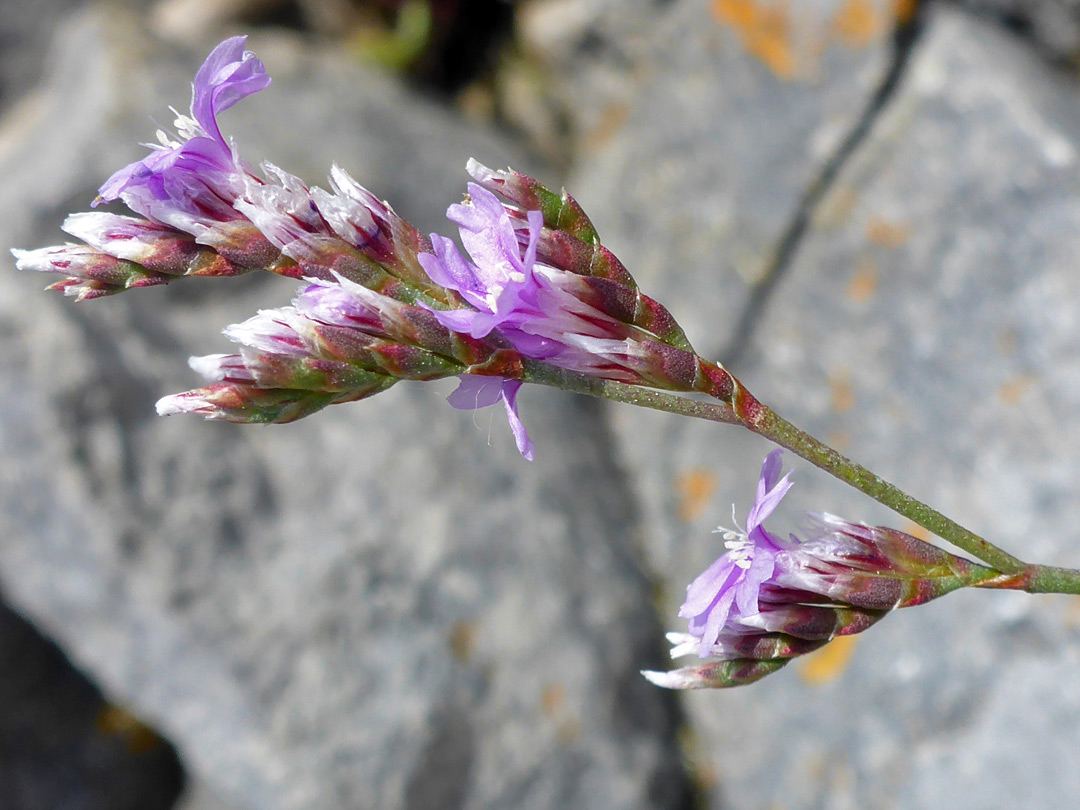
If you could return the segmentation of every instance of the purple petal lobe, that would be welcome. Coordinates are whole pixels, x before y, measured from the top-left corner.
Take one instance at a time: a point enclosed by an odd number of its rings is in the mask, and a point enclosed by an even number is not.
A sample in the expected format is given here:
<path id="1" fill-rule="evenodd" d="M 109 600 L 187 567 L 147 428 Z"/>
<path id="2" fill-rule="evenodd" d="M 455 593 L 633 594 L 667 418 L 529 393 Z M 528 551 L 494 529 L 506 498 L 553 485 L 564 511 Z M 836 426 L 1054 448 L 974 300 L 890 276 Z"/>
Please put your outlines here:
<path id="1" fill-rule="evenodd" d="M 688 618 L 702 614 L 713 604 L 719 591 L 726 585 L 732 571 L 736 567 L 727 555 L 723 555 L 716 560 L 687 587 L 687 599 L 680 608 L 679 615 Z"/>
<path id="2" fill-rule="evenodd" d="M 457 410 L 473 410 L 493 405 L 499 400 L 502 394 L 502 378 L 476 375 L 459 375 L 459 387 L 447 398 L 448 403 Z"/>
<path id="3" fill-rule="evenodd" d="M 781 456 L 783 451 L 778 449 L 768 454 L 763 464 L 759 481 L 755 502 L 748 515 L 746 528 L 749 534 L 758 526 L 773 512 L 792 485 L 790 481 L 790 473 L 777 483 L 782 465 Z"/>
<path id="4" fill-rule="evenodd" d="M 476 375 L 460 375 L 458 388 L 448 397 L 449 404 L 456 409 L 471 410 L 489 406 L 502 399 L 517 448 L 526 460 L 533 461 L 535 453 L 535 446 L 528 436 L 517 410 L 517 396 L 522 382 L 496 377 Z"/>
<path id="5" fill-rule="evenodd" d="M 781 479 L 781 451 L 774 451 L 767 456 L 763 464 L 754 505 L 749 512 L 745 534 L 734 530 L 722 530 L 728 550 L 691 583 L 687 590 L 687 597 L 679 611 L 680 616 L 688 619 L 689 634 L 699 639 L 698 655 L 703 658 L 714 654 L 721 638 L 737 629 L 741 622 L 759 613 L 761 592 L 776 572 L 778 551 L 785 547 L 760 524 L 775 509 L 791 486 L 789 475 Z"/>
<path id="6" fill-rule="evenodd" d="M 193 83 L 191 118 L 181 115 L 175 120 L 176 135 L 159 134 L 160 144 L 154 146 L 150 155 L 118 170 L 102 184 L 95 204 L 121 199 L 132 210 L 153 220 L 197 235 L 212 223 L 235 220 L 241 216 L 232 205 L 244 190 L 244 171 L 220 132 L 215 116 L 241 99 L 266 87 L 271 82 L 261 62 L 250 52 L 243 50 L 245 37 L 234 37 L 223 42 L 211 53 L 198 72 Z"/>
<path id="7" fill-rule="evenodd" d="M 435 283 L 463 294 L 471 293 L 482 301 L 487 291 L 477 280 L 474 269 L 464 258 L 452 240 L 433 233 L 430 237 L 435 254 L 420 253 L 418 259 L 431 280 Z"/>
<path id="8" fill-rule="evenodd" d="M 267 87 L 271 81 L 262 62 L 251 52 L 243 50 L 247 36 L 237 36 L 225 40 L 213 50 L 195 76 L 191 109 L 193 117 L 209 136 L 224 144 L 216 119 L 217 114 L 229 108 L 242 99 Z"/>
<path id="9" fill-rule="evenodd" d="M 522 383 L 514 380 L 505 380 L 503 384 L 503 401 L 512 432 L 515 438 L 516 445 L 521 455 L 527 460 L 532 461 L 535 455 L 535 447 L 529 437 L 517 411 L 517 396 Z"/>

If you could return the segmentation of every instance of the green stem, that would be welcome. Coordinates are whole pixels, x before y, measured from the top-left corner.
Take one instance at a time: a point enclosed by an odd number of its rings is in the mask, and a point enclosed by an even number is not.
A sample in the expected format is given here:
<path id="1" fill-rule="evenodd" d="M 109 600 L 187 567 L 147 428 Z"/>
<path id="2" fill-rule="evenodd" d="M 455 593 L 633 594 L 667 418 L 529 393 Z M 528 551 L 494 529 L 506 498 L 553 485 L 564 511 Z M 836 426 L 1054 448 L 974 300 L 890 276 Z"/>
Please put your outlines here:
<path id="1" fill-rule="evenodd" d="M 1023 561 L 1001 549 L 843 455 L 766 408 L 765 413 L 759 424 L 750 428 L 764 437 L 790 450 L 811 463 L 864 493 L 994 568 L 1005 573 L 1022 572 L 1027 566 Z"/>
<path id="2" fill-rule="evenodd" d="M 739 424 L 787 449 L 1001 572 L 1000 576 L 977 585 L 983 588 L 1022 590 L 1031 593 L 1080 594 L 1080 571 L 1051 566 L 1027 564 L 920 501 L 798 428 L 755 400 L 756 410 L 752 419 L 740 416 L 733 407 L 723 402 L 698 400 L 675 394 L 601 379 L 557 368 L 540 362 L 527 360 L 521 380 L 546 385 L 573 392 L 724 424 Z"/>
<path id="3" fill-rule="evenodd" d="M 1052 566 L 1035 565 L 1031 581 L 1025 590 L 1031 593 L 1047 593 L 1080 594 L 1080 571 Z"/>
<path id="4" fill-rule="evenodd" d="M 1004 574 L 975 586 L 983 588 L 1021 590 L 1032 593 L 1080 594 L 1080 571 L 1052 566 L 1038 565 L 1027 565 L 1022 571 L 1009 574 Z"/>
<path id="5" fill-rule="evenodd" d="M 524 382 L 547 385 L 572 392 L 700 419 L 729 424 L 744 424 L 729 405 L 709 401 L 700 401 L 652 389 L 600 379 L 562 369 L 532 360 L 525 360 L 525 371 L 520 378 Z"/>
<path id="6" fill-rule="evenodd" d="M 785 420 L 763 405 L 752 422 L 740 417 L 730 405 L 713 401 L 701 401 L 665 392 L 599 379 L 560 369 L 535 361 L 526 361 L 522 381 L 548 385 L 574 392 L 701 419 L 728 424 L 740 424 L 796 454 L 1005 574 L 1025 574 L 1033 568 L 866 469 Z M 1028 584 L 1042 592 L 1078 592 L 1060 588 L 1076 588 L 1080 573 L 1035 566 L 1041 573 Z"/>

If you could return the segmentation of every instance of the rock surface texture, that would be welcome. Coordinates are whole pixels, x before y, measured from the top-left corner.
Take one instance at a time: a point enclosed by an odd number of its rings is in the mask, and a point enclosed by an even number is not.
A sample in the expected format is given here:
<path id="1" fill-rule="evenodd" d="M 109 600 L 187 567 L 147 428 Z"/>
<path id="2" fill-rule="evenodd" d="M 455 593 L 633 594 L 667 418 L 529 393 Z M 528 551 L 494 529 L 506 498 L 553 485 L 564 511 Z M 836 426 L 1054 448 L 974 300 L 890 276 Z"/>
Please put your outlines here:
<path id="1" fill-rule="evenodd" d="M 1077 254 L 1080 224 L 1076 82 L 1054 74 L 1021 41 L 976 18 L 944 9 L 929 10 L 901 78 L 815 209 L 790 262 L 741 341 L 746 347 L 733 369 L 756 395 L 796 422 L 908 489 L 1030 559 L 1075 565 L 1078 381 Z M 1073 599 L 963 593 L 894 617 L 846 646 L 838 645 L 746 690 L 688 695 L 687 714 L 698 738 L 702 773 L 715 782 L 712 807 L 900 807 L 937 805 L 945 795 L 952 806 L 1067 803 L 1079 787 L 1072 730 L 1080 715 L 1065 683 L 1078 658 L 1076 606 Z M 624 464 L 642 495 L 650 559 L 667 583 L 671 627 L 682 588 L 722 550 L 711 527 L 728 523 L 732 499 L 744 518 L 765 444 L 750 435 L 623 409 L 613 412 Z M 734 276 L 706 284 L 701 267 L 663 258 L 663 245 L 652 246 L 658 261 L 645 270 L 688 290 L 678 315 L 697 344 L 718 337 L 713 301 L 746 293 Z M 912 529 L 864 498 L 793 460 L 798 482 L 784 508 L 793 531 L 799 506 Z M 583 200 L 599 199 L 610 176 L 627 176 L 637 164 L 625 155 L 648 116 L 642 115 L 574 186 Z M 643 234 L 614 217 L 607 229 L 599 223 L 615 250 L 632 256 Z M 704 178 L 731 156 L 723 155 L 704 168 L 687 157 L 678 172 Z M 698 196 L 695 184 L 674 192 L 676 206 Z M 724 254 L 727 244 L 720 238 L 702 255 Z M 653 208 L 668 208 L 669 197 L 656 193 Z M 804 149 L 793 132 L 790 151 Z"/>
<path id="2" fill-rule="evenodd" d="M 1080 3 L 1076 0 L 955 0 L 959 4 L 1011 30 L 1018 35 L 1027 39 L 1046 57 L 1052 60 L 1075 66 L 1080 58 Z"/>
<path id="3" fill-rule="evenodd" d="M 186 356 L 225 350 L 220 328 L 289 298 L 293 285 L 281 279 L 191 280 L 78 305 L 40 291 L 43 280 L 7 268 L 0 286 L 0 593 L 60 646 L 105 694 L 66 692 L 80 706 L 122 704 L 174 744 L 188 779 L 182 810 L 716 808 L 1072 806 L 1078 783 L 1080 620 L 1073 598 L 966 592 L 888 618 L 879 626 L 742 690 L 676 696 L 649 686 L 636 671 L 666 667 L 665 641 L 686 584 L 721 551 L 714 526 L 745 516 L 766 444 L 738 430 L 526 389 L 520 407 L 539 449 L 533 465 L 519 459 L 500 413 L 450 410 L 447 384 L 406 385 L 285 427 L 255 428 L 153 416 L 155 398 L 193 385 Z M 669 306 L 700 350 L 724 358 L 755 394 L 792 420 L 1026 559 L 1078 566 L 1080 414 L 1080 93 L 1025 41 L 958 7 L 869 0 L 543 3 L 525 3 L 522 17 L 562 99 L 578 99 L 576 163 L 566 183 L 644 289 Z M 455 114 L 330 50 L 318 55 L 278 33 L 250 39 L 275 79 L 270 89 L 225 114 L 223 127 L 250 160 L 268 159 L 317 184 L 334 159 L 422 228 L 446 231 L 442 212 L 463 192 L 466 157 L 552 176 L 504 137 L 462 124 Z M 68 19 L 53 46 L 41 90 L 0 121 L 0 169 L 7 180 L 0 246 L 31 247 L 58 242 L 64 213 L 84 209 L 103 177 L 134 158 L 170 105 L 184 106 L 191 74 L 205 51 L 172 49 L 104 9 Z M 797 484 L 771 528 L 795 530 L 800 507 L 913 530 L 865 498 L 790 458 Z M 94 740 L 43 749 L 35 768 L 94 749 Z M 56 801 L 31 790 L 16 810 L 45 810 Z M 13 617 L 5 638 L 46 645 Z M 0 666 L 0 694 L 17 694 L 14 676 Z M 0 734 L 21 735 L 20 727 L 0 711 Z"/>

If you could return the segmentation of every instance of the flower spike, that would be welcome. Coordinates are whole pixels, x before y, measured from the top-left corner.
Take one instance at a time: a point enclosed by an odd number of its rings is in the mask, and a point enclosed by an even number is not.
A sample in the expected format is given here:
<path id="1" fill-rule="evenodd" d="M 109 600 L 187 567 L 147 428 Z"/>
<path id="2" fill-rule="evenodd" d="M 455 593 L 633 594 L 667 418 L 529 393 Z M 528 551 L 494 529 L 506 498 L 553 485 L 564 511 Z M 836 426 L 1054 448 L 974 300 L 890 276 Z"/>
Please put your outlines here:
<path id="1" fill-rule="evenodd" d="M 314 187 L 268 162 L 253 170 L 221 132 L 218 115 L 271 82 L 261 61 L 236 36 L 215 47 L 195 76 L 189 115 L 177 114 L 173 134 L 162 133 L 149 155 L 115 172 L 102 186 L 94 204 L 121 200 L 136 216 L 91 211 L 68 216 L 63 229 L 83 242 L 15 253 L 18 267 L 62 275 L 51 288 L 85 300 L 191 277 L 228 276 L 262 270 L 307 282 L 290 307 L 263 313 L 225 330 L 240 352 L 195 359 L 192 366 L 210 380 L 207 387 L 162 400 L 162 413 L 195 413 L 237 421 L 288 422 L 331 404 L 378 393 L 401 379 L 424 380 L 458 374 L 462 382 L 449 401 L 457 409 L 503 404 L 520 453 L 531 460 L 535 451 L 519 416 L 517 398 L 523 381 L 586 378 L 627 385 L 710 394 L 735 410 L 741 388 L 726 370 L 699 357 L 667 310 L 642 294 L 625 266 L 604 246 L 584 210 L 567 192 L 552 192 L 535 179 L 511 170 L 492 171 L 471 160 L 467 200 L 447 209 L 465 250 L 439 233 L 426 236 L 336 165 L 331 168 L 329 190 Z"/>
<path id="2" fill-rule="evenodd" d="M 781 449 L 766 456 L 745 530 L 721 529 L 727 551 L 687 587 L 687 597 L 678 614 L 688 620 L 687 633 L 669 633 L 672 658 L 691 654 L 714 661 L 669 672 L 642 672 L 655 685 L 677 689 L 730 687 L 749 683 L 784 666 L 790 660 L 820 647 L 835 637 L 862 632 L 896 608 L 921 604 L 958 588 L 987 585 L 1000 579 L 1000 572 L 956 556 L 897 530 L 851 523 L 827 513 L 812 513 L 806 536 L 783 539 L 767 531 L 763 524 L 791 487 L 790 474 L 781 477 Z"/>

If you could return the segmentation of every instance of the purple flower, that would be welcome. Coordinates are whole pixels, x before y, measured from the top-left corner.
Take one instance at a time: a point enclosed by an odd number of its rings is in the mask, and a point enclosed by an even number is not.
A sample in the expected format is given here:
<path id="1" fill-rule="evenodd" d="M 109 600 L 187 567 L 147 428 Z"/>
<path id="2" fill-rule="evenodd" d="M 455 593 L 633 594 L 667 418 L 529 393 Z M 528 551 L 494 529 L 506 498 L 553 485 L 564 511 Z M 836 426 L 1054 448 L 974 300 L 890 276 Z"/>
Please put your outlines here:
<path id="1" fill-rule="evenodd" d="M 692 654 L 714 661 L 669 672 L 642 672 L 652 683 L 672 689 L 726 687 L 750 683 L 782 667 L 792 658 L 810 652 L 835 637 L 862 632 L 896 608 L 918 605 L 961 587 L 984 585 L 1001 577 L 1001 573 L 946 552 L 909 535 L 888 528 L 854 524 L 827 513 L 811 513 L 804 539 L 792 535 L 786 541 L 767 531 L 762 524 L 792 486 L 788 476 L 781 477 L 780 449 L 766 456 L 745 531 L 722 529 L 727 551 L 690 585 L 678 615 L 688 619 L 687 633 L 668 633 L 672 658 Z"/>
<path id="2" fill-rule="evenodd" d="M 758 613 L 758 601 L 762 584 L 771 578 L 776 570 L 777 554 L 791 545 L 765 530 L 762 522 L 773 512 L 792 485 L 789 474 L 780 479 L 782 450 L 774 450 L 765 459 L 758 484 L 756 500 L 747 518 L 745 533 L 722 529 L 727 551 L 687 587 L 687 599 L 680 608 L 678 616 L 689 619 L 689 632 L 698 642 L 698 655 L 703 658 L 710 656 L 722 631 L 728 624 Z"/>
<path id="3" fill-rule="evenodd" d="M 541 211 L 524 211 L 528 237 L 522 246 L 507 209 L 494 194 L 476 183 L 468 184 L 469 203 L 450 206 L 447 218 L 459 225 L 460 237 L 472 261 L 466 260 L 452 240 L 432 233 L 433 254 L 421 253 L 418 260 L 434 283 L 458 293 L 471 307 L 434 313 L 441 324 L 456 332 L 481 339 L 496 331 L 524 355 L 572 370 L 629 382 L 640 382 L 638 355 L 629 344 L 645 335 L 582 301 L 584 281 L 578 275 L 537 262 L 537 246 L 543 224 Z"/>
<path id="4" fill-rule="evenodd" d="M 233 207 L 233 202 L 243 191 L 244 170 L 218 128 L 217 115 L 243 98 L 268 86 L 270 80 L 260 60 L 243 48 L 247 37 L 239 36 L 224 41 L 212 51 L 194 78 L 190 117 L 180 114 L 175 119 L 176 137 L 161 131 L 150 155 L 117 171 L 102 186 L 95 204 L 121 199 L 132 210 L 155 221 L 175 227 L 195 235 L 215 223 L 238 219 L 242 216 Z"/>
<path id="5" fill-rule="evenodd" d="M 434 254 L 422 254 L 419 258 L 424 270 L 435 283 L 459 293 L 473 308 L 436 313 L 441 323 L 458 332 L 477 338 L 485 337 L 498 326 L 506 336 L 522 337 L 520 327 L 529 317 L 540 315 L 536 295 L 539 286 L 534 274 L 537 236 L 542 225 L 542 216 L 539 211 L 528 212 L 530 239 L 523 257 L 512 222 L 499 200 L 485 188 L 469 183 L 470 204 L 452 205 L 447 212 L 448 218 L 458 224 L 462 241 L 475 263 L 466 260 L 451 240 L 436 234 L 431 235 Z M 537 344 L 529 347 L 536 353 L 550 354 L 552 348 Z"/>
<path id="6" fill-rule="evenodd" d="M 459 226 L 459 233 L 470 259 L 465 258 L 451 239 L 431 233 L 432 253 L 420 253 L 419 261 L 433 284 L 457 293 L 469 307 L 447 310 L 431 310 L 439 323 L 457 333 L 481 340 L 491 335 L 502 338 L 527 357 L 581 373 L 633 384 L 647 382 L 657 354 L 646 333 L 613 317 L 591 305 L 587 299 L 594 294 L 587 278 L 537 261 L 538 245 L 543 227 L 543 215 L 537 210 L 511 213 L 494 193 L 475 183 L 468 184 L 469 202 L 450 206 L 447 217 Z M 450 402 L 457 408 L 476 408 L 503 400 L 520 452 L 531 460 L 533 449 L 515 407 L 518 382 L 497 378 L 475 379 L 465 376 Z"/>
<path id="7" fill-rule="evenodd" d="M 259 269 L 314 283 L 290 307 L 265 313 L 227 332 L 241 347 L 238 353 L 197 360 L 195 366 L 215 384 L 163 401 L 164 412 L 193 412 L 240 421 L 289 421 L 329 404 L 373 393 L 400 379 L 423 380 L 460 374 L 462 382 L 449 401 L 456 408 L 479 408 L 503 402 L 520 453 L 530 460 L 535 451 L 517 411 L 517 397 L 522 381 L 541 378 L 539 363 L 602 379 L 674 390 L 713 393 L 718 375 L 730 378 L 697 357 L 667 311 L 640 293 L 626 269 L 603 245 L 583 210 L 565 191 L 556 195 L 534 179 L 512 171 L 493 172 L 470 160 L 469 200 L 448 210 L 467 253 L 439 235 L 427 237 L 335 165 L 327 192 L 265 162 L 261 177 L 244 162 L 219 128 L 218 114 L 270 84 L 262 62 L 244 48 L 246 37 L 233 37 L 216 47 L 194 77 L 190 115 L 177 114 L 173 134 L 160 132 L 150 154 L 116 172 L 103 185 L 94 205 L 120 200 L 143 218 L 96 212 L 71 215 L 64 228 L 87 244 L 16 252 L 19 267 L 67 276 L 51 287 L 83 300 L 168 282 L 180 276 L 229 276 Z"/>

